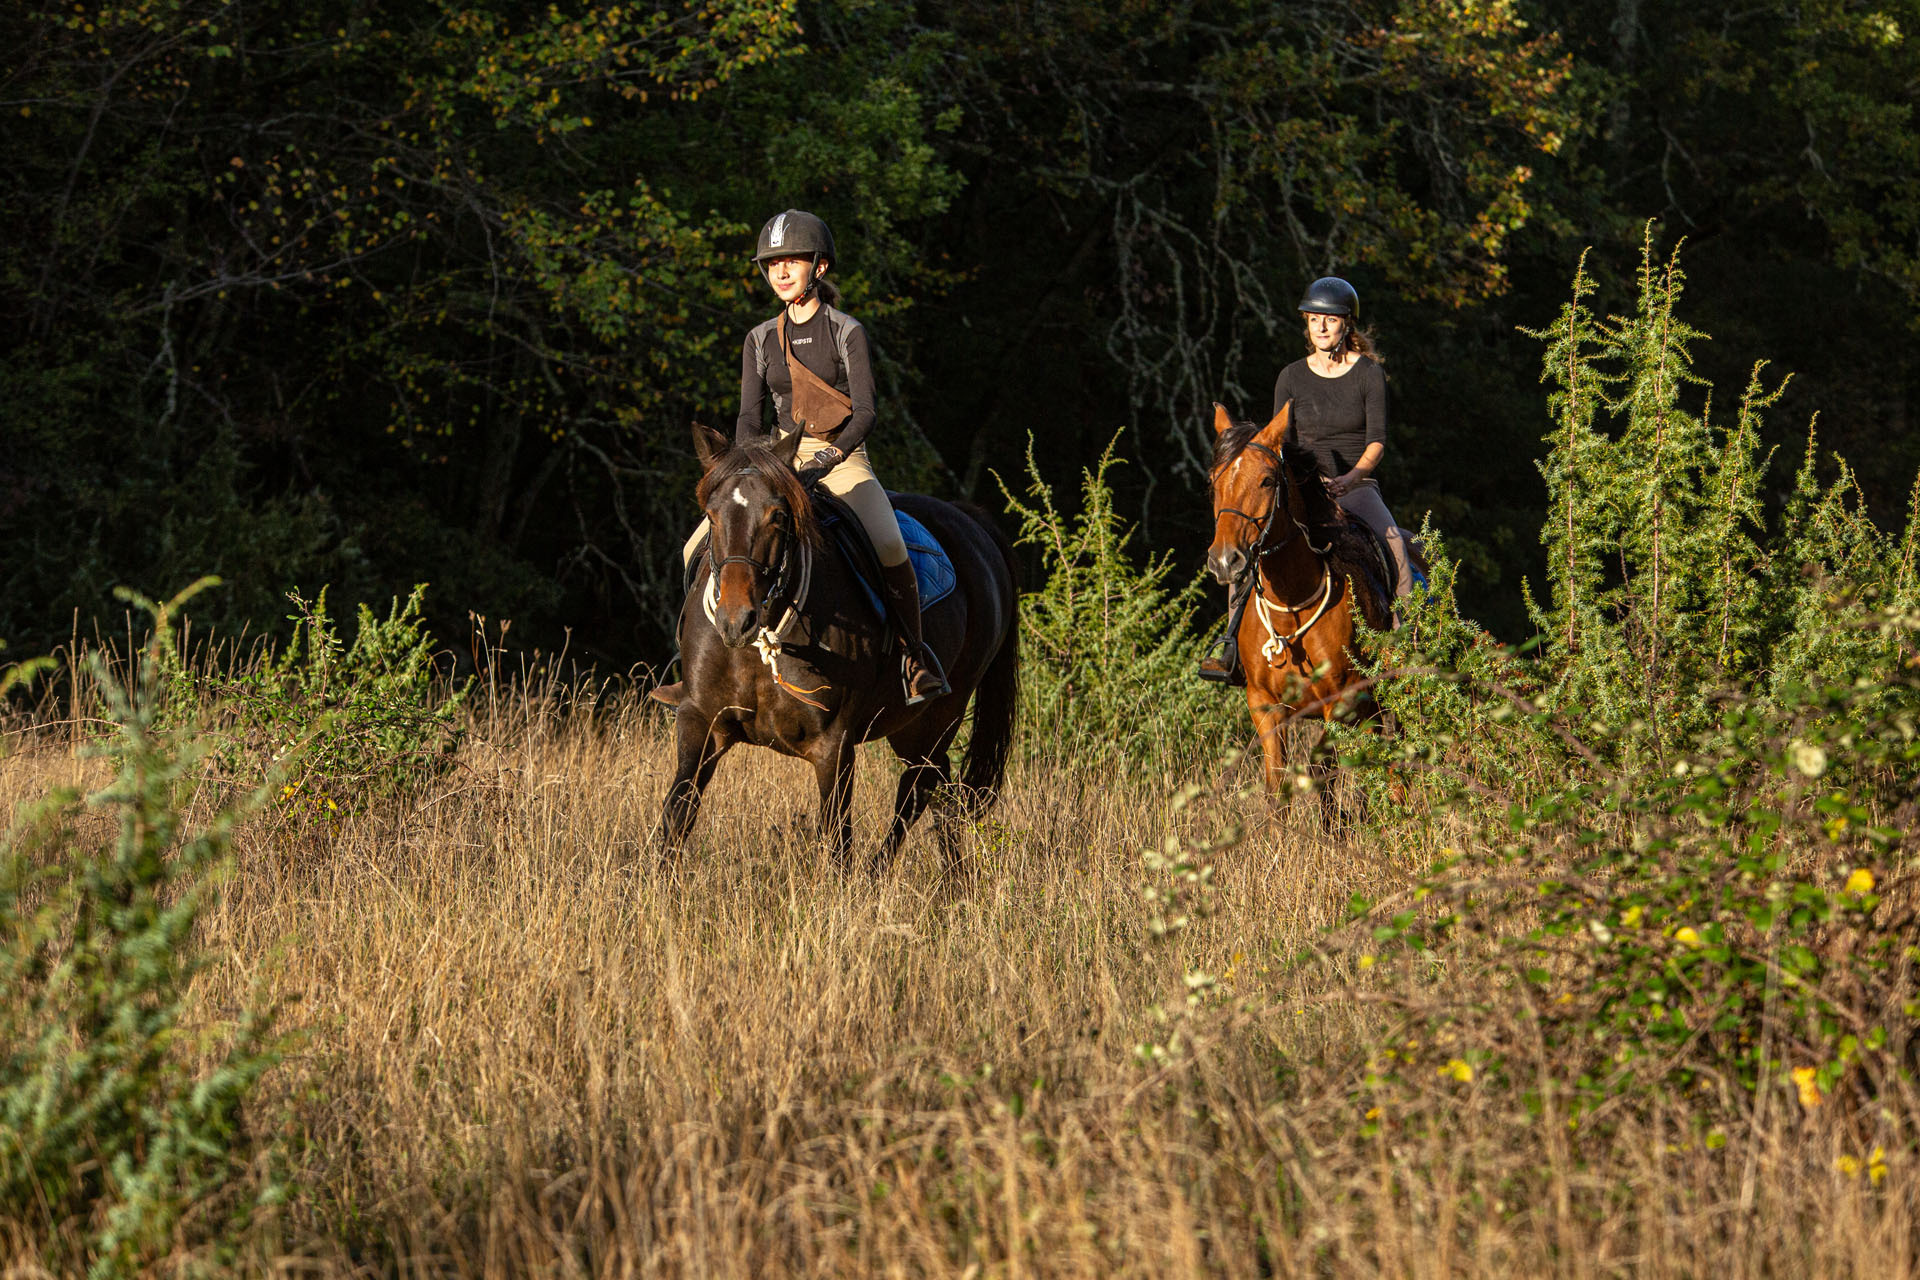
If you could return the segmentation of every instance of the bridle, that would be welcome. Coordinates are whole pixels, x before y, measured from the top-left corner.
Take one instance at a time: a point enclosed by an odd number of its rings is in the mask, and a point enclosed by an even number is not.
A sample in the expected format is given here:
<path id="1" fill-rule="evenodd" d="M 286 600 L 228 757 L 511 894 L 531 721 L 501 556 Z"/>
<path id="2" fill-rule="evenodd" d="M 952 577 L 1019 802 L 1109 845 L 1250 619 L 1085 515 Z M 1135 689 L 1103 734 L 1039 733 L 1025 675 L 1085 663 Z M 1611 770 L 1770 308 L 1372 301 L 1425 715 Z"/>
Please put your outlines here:
<path id="1" fill-rule="evenodd" d="M 714 567 L 710 580 L 716 584 L 723 569 L 731 564 L 745 564 L 755 574 L 757 582 L 771 580 L 761 603 L 762 616 L 770 616 L 777 605 L 783 602 L 791 583 L 794 557 L 790 554 L 793 542 L 791 514 L 783 507 L 775 509 L 769 521 L 774 530 L 775 540 L 772 556 L 766 562 L 749 555 L 731 555 L 717 559 L 712 559 L 712 541 L 716 541 L 720 522 L 712 521 L 714 536 L 709 542 L 709 555 Z"/>
<path id="2" fill-rule="evenodd" d="M 1284 458 L 1282 453 L 1256 441 L 1248 441 L 1242 452 L 1253 451 L 1264 455 L 1271 464 L 1269 474 L 1262 482 L 1262 487 L 1275 490 L 1274 499 L 1264 517 L 1256 517 L 1238 507 L 1224 506 L 1217 508 L 1217 514 L 1236 516 L 1257 528 L 1257 535 L 1251 547 L 1247 567 L 1242 574 L 1256 572 L 1261 556 L 1281 550 L 1298 537 L 1307 537 L 1309 548 L 1324 557 L 1332 547 L 1314 547 L 1308 529 L 1294 513 L 1279 488 L 1284 482 Z M 1286 508 L 1291 529 L 1279 542 L 1269 545 L 1268 540 L 1281 509 Z"/>
<path id="3" fill-rule="evenodd" d="M 702 600 L 703 609 L 710 623 L 716 620 L 719 574 L 729 564 L 745 564 L 761 582 L 771 579 L 760 602 L 761 628 L 752 643 L 776 685 L 803 703 L 824 711 L 828 706 L 808 695 L 826 692 L 828 685 L 803 690 L 785 678 L 778 667 L 784 644 L 806 606 L 812 578 L 813 556 L 807 541 L 794 536 L 792 512 L 780 506 L 768 520 L 774 526 L 775 544 L 772 555 L 765 562 L 750 555 L 732 555 L 715 559 L 712 553 L 720 522 L 709 517 L 712 526 L 707 553 L 713 565 Z M 777 623 L 771 621 L 777 609 L 781 612 Z"/>
<path id="4" fill-rule="evenodd" d="M 1236 507 L 1221 506 L 1217 514 L 1237 516 L 1258 529 L 1244 569 L 1233 585 L 1238 589 L 1246 589 L 1251 576 L 1251 597 L 1257 614 L 1269 637 L 1261 649 L 1268 662 L 1276 662 L 1325 614 L 1333 599 L 1331 568 L 1326 559 L 1333 545 L 1316 546 L 1307 527 L 1278 488 L 1286 482 L 1284 455 L 1256 441 L 1249 441 L 1243 449 L 1260 452 L 1272 465 L 1261 486 L 1276 490 L 1272 504 L 1262 519 Z M 1309 548 L 1322 562 L 1322 583 L 1317 594 L 1319 599 L 1310 616 L 1291 631 L 1282 632 L 1277 624 L 1278 611 L 1283 609 L 1298 618 L 1301 608 L 1267 600 L 1258 583 L 1261 558 L 1287 547 L 1295 538 L 1305 538 Z M 1284 506 L 1292 529 L 1276 543 L 1268 543 L 1276 519 Z"/>

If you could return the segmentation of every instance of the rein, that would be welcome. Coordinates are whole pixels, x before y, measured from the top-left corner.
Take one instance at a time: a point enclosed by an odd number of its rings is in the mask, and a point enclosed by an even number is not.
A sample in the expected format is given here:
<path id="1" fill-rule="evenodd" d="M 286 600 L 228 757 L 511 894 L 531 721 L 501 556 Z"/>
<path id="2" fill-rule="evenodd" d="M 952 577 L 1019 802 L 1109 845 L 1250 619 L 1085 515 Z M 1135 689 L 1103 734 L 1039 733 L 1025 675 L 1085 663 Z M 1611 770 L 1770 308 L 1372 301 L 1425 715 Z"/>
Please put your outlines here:
<path id="1" fill-rule="evenodd" d="M 718 577 L 723 566 L 738 563 L 747 565 L 759 576 L 773 579 L 762 601 L 762 617 L 770 616 L 781 602 L 785 606 L 777 625 L 770 627 L 763 624 L 752 643 L 777 686 L 798 700 L 823 712 L 830 709 L 810 696 L 828 690 L 826 684 L 805 691 L 787 680 L 777 667 L 785 642 L 805 607 L 810 590 L 813 567 L 812 548 L 803 540 L 792 535 L 789 514 L 778 510 L 777 544 L 770 564 L 746 555 L 734 555 L 715 560 L 712 555 L 713 537 L 709 538 L 707 555 L 712 565 L 702 603 L 706 618 L 717 627 Z M 794 545 L 798 545 L 798 586 L 790 591 L 795 570 Z"/>
<path id="2" fill-rule="evenodd" d="M 1257 615 L 1269 635 L 1261 650 L 1270 664 L 1276 662 L 1320 620 L 1333 600 L 1331 568 L 1325 560 L 1333 545 L 1315 546 L 1306 527 L 1277 490 L 1284 479 L 1284 460 L 1280 453 L 1256 441 L 1249 441 L 1244 449 L 1265 454 L 1273 469 L 1266 486 L 1277 489 L 1265 518 L 1259 519 L 1236 507 L 1219 507 L 1218 513 L 1234 515 L 1258 527 L 1247 572 L 1254 576 L 1253 599 Z M 1284 549 L 1299 537 L 1305 537 L 1309 548 L 1322 560 L 1322 584 L 1315 593 L 1319 602 L 1306 621 L 1290 632 L 1282 633 L 1275 624 L 1277 614 L 1282 611 L 1298 616 L 1304 610 L 1282 602 L 1268 600 L 1259 581 L 1261 558 Z M 1292 529 L 1276 543 L 1268 543 L 1272 528 L 1283 506 L 1289 507 L 1287 513 Z"/>

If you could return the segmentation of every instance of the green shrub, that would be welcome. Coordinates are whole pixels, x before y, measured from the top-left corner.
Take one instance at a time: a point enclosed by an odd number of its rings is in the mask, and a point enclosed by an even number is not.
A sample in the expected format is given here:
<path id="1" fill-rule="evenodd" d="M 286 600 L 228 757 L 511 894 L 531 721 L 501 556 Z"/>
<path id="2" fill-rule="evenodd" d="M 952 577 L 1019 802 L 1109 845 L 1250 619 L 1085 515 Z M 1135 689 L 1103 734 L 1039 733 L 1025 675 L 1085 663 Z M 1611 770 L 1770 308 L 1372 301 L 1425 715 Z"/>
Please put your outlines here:
<path id="1" fill-rule="evenodd" d="M 1549 439 L 1548 599 L 1532 608 L 1542 634 L 1523 654 L 1499 646 L 1456 612 L 1445 552 L 1376 673 L 1403 736 L 1355 752 L 1412 768 L 1407 802 L 1386 824 L 1446 814 L 1452 838 L 1440 865 L 1401 898 L 1360 908 L 1358 921 L 1332 950 L 1367 995 L 1397 1013 L 1356 1089 L 1356 1105 L 1382 1126 L 1444 1123 L 1432 1092 L 1471 1085 L 1502 1114 L 1590 1131 L 1622 1121 L 1682 1124 L 1705 1149 L 1762 1133 L 1772 1105 L 1814 1110 L 1840 1094 L 1863 1149 L 1909 1143 L 1868 1101 L 1910 1089 L 1911 1030 L 1920 1011 L 1914 984 L 1916 867 L 1903 845 L 1920 811 L 1920 596 L 1914 575 L 1920 511 L 1897 540 L 1869 522 L 1844 463 L 1834 484 L 1819 483 L 1811 444 L 1786 510 L 1770 521 L 1760 502 L 1759 413 L 1778 396 L 1753 375 L 1730 423 L 1684 407 L 1688 343 L 1704 338 L 1673 314 L 1683 280 L 1676 257 L 1658 269 L 1648 247 L 1635 315 L 1600 320 L 1585 309 L 1595 287 L 1581 266 L 1572 301 L 1544 337 L 1556 424 Z"/>
<path id="2" fill-rule="evenodd" d="M 181 812 L 201 773 L 194 724 L 162 731 L 172 614 L 186 595 L 162 607 L 139 601 L 154 614 L 154 635 L 125 685 L 96 657 L 91 672 L 114 731 L 97 749 L 117 767 L 113 783 L 89 797 L 63 790 L 17 820 L 0 848 L 0 1216 L 26 1227 L 52 1246 L 70 1229 L 81 1232 L 93 1275 L 121 1275 L 174 1247 L 191 1211 L 216 1208 L 236 1224 L 249 1208 L 233 1188 L 252 1151 L 243 1109 L 250 1089 L 276 1059 L 268 1013 L 247 1010 L 218 1049 L 216 1031 L 183 1025 L 191 982 L 212 960 L 195 943 L 194 929 L 228 857 L 229 832 L 257 799 L 223 809 L 202 830 L 187 830 Z M 89 848 L 75 829 L 82 810 L 112 815 L 118 834 L 105 848 Z M 201 1211 L 194 1218 L 204 1231 L 215 1215 Z"/>
<path id="3" fill-rule="evenodd" d="M 460 709 L 469 685 L 445 688 L 436 671 L 430 637 L 424 633 L 421 611 L 424 587 L 420 585 L 403 602 L 396 599 L 384 620 L 361 605 L 354 640 L 347 645 L 328 613 L 324 588 L 314 601 L 293 593 L 295 634 L 286 646 L 256 665 L 218 683 L 213 690 L 230 720 L 221 751 L 223 769 L 248 784 L 278 769 L 287 772 L 279 799 L 285 805 L 329 815 L 376 797 L 400 793 L 445 769 L 464 732 Z"/>
<path id="4" fill-rule="evenodd" d="M 1111 442 L 1094 467 L 1082 471 L 1081 509 L 1072 518 L 1062 513 L 1035 463 L 1029 442 L 1027 503 L 1020 501 L 1000 482 L 1010 513 L 1019 519 L 1019 543 L 1040 549 L 1043 585 L 1023 596 L 1022 742 L 1030 756 L 1053 761 L 1097 765 L 1120 759 L 1177 770 L 1213 760 L 1248 737 L 1244 702 L 1196 679 L 1195 668 L 1207 645 L 1193 618 L 1205 594 L 1199 579 L 1173 590 L 1171 551 L 1137 564 L 1128 551 L 1131 531 L 1117 513 L 1106 474 L 1118 461 Z"/>
<path id="5" fill-rule="evenodd" d="M 1343 948 L 1402 1019 L 1385 1039 L 1366 1088 L 1404 1101 L 1405 1087 L 1457 1060 L 1484 1088 L 1505 1091 L 1523 1112 L 1591 1123 L 1666 1106 L 1706 1137 L 1755 1123 L 1758 1098 L 1810 1111 L 1840 1093 L 1864 1130 L 1879 1124 L 1867 1101 L 1909 1088 L 1916 1004 L 1914 903 L 1920 884 L 1902 846 L 1920 803 L 1920 687 L 1907 671 L 1889 670 L 1876 679 L 1721 699 L 1716 724 L 1677 750 L 1662 776 L 1616 766 L 1520 807 L 1431 875 L 1407 900 L 1365 912 L 1366 929 Z M 1886 642 L 1911 645 L 1920 634 L 1920 614 L 1888 612 L 1874 628 Z M 1911 1134 L 1862 1134 L 1860 1140 L 1892 1148 Z"/>
<path id="6" fill-rule="evenodd" d="M 1720 731 L 1724 699 L 1732 692 L 1783 715 L 1801 713 L 1800 689 L 1867 677 L 1888 699 L 1903 696 L 1880 678 L 1899 657 L 1901 639 L 1875 624 L 1882 611 L 1920 608 L 1920 504 L 1897 540 L 1873 526 L 1844 461 L 1830 485 L 1819 482 L 1812 440 L 1786 509 L 1771 521 L 1760 499 L 1770 456 L 1760 445 L 1761 418 L 1786 383 L 1766 388 L 1756 364 L 1730 421 L 1715 421 L 1709 388 L 1691 369 L 1688 347 L 1706 337 L 1676 315 L 1685 284 L 1677 253 L 1659 265 L 1648 240 L 1639 276 L 1639 300 L 1633 316 L 1600 318 L 1589 305 L 1597 286 L 1580 263 L 1571 299 L 1554 325 L 1539 331 L 1554 423 L 1546 438 L 1549 515 L 1541 533 L 1549 564 L 1544 601 L 1527 601 L 1540 632 L 1522 655 L 1504 650 L 1453 608 L 1450 564 L 1435 538 L 1434 591 L 1406 608 L 1410 625 L 1395 634 L 1376 669 L 1383 701 L 1403 730 L 1399 741 L 1375 753 L 1422 766 L 1412 809 L 1456 802 L 1467 791 L 1499 802 L 1540 800 L 1579 776 L 1598 784 L 1612 767 L 1658 779 L 1684 753 Z"/>

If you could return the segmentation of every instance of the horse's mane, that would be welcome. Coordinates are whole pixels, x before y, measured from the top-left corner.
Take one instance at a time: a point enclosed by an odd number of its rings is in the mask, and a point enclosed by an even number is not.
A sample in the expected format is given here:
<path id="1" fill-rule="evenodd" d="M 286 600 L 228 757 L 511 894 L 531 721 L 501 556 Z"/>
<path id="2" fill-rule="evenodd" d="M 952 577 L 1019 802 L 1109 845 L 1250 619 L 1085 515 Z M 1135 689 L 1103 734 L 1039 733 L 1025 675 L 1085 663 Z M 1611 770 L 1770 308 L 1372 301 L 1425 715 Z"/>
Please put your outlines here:
<path id="1" fill-rule="evenodd" d="M 810 492 L 790 466 L 775 455 L 771 442 L 756 440 L 735 447 L 702 476 L 696 491 L 697 500 L 703 508 L 709 504 L 715 491 L 724 484 L 748 473 L 757 474 L 767 481 L 790 513 L 796 534 L 805 542 L 816 547 L 823 545 L 823 533 Z"/>
<path id="2" fill-rule="evenodd" d="M 1355 586 L 1367 624 L 1378 631 L 1390 628 L 1390 587 L 1382 581 L 1381 552 L 1373 535 L 1362 522 L 1339 507 L 1326 488 L 1324 475 L 1313 452 L 1283 440 L 1280 454 L 1301 499 L 1306 525 L 1329 548 L 1326 554 L 1335 577 L 1346 576 Z M 1213 464 L 1215 472 L 1238 458 L 1263 428 L 1263 424 L 1238 420 L 1216 437 Z"/>
<path id="3" fill-rule="evenodd" d="M 1216 436 L 1211 468 L 1216 472 L 1237 459 L 1262 428 L 1262 424 L 1236 420 L 1228 429 Z"/>

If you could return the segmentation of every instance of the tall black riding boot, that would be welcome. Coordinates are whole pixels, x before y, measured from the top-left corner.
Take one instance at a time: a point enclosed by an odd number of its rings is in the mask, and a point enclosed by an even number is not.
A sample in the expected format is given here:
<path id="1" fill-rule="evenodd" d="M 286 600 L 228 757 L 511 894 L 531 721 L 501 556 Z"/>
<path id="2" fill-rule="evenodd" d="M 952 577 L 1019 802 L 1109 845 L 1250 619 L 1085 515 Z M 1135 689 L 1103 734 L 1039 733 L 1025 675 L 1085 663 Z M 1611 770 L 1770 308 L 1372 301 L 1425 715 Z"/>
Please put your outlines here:
<path id="1" fill-rule="evenodd" d="M 910 562 L 892 566 L 882 566 L 883 579 L 897 622 L 904 631 L 906 703 L 911 706 L 945 695 L 951 691 L 939 660 L 922 638 L 920 605 L 916 576 Z"/>

